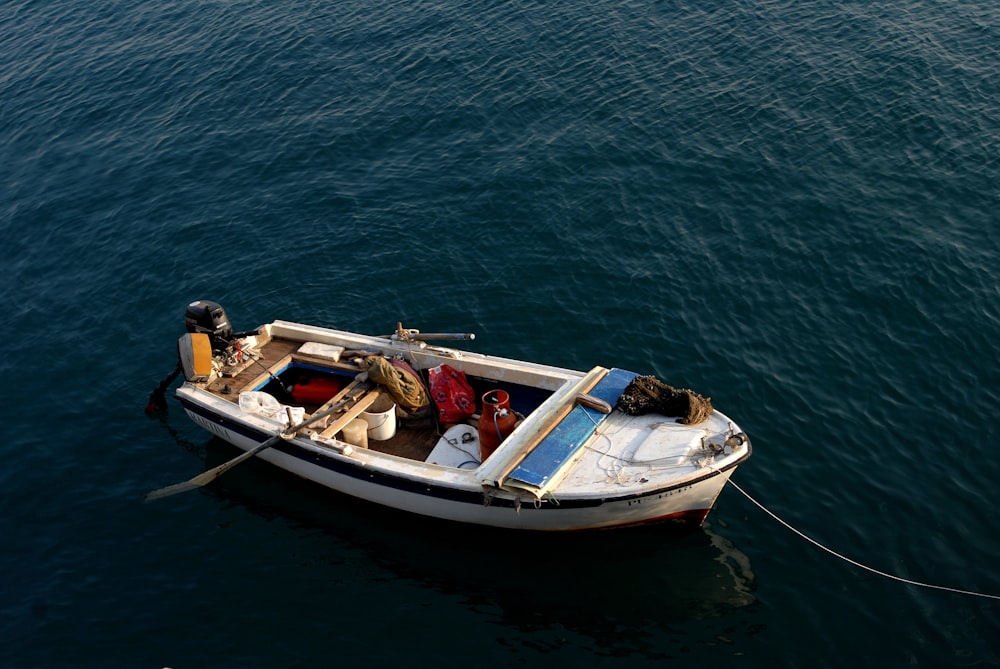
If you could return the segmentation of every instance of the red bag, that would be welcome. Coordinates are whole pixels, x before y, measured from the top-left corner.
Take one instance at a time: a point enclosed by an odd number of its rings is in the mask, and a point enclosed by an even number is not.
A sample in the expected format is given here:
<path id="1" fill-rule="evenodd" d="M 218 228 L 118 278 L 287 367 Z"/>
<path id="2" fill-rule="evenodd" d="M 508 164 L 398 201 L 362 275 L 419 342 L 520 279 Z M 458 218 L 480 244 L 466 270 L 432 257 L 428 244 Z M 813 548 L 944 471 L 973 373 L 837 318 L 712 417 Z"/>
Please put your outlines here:
<path id="1" fill-rule="evenodd" d="M 431 395 L 438 410 L 439 419 L 443 423 L 458 423 L 471 416 L 475 411 L 475 398 L 473 389 L 467 381 L 465 372 L 457 370 L 445 363 L 428 370 L 430 390 Z"/>

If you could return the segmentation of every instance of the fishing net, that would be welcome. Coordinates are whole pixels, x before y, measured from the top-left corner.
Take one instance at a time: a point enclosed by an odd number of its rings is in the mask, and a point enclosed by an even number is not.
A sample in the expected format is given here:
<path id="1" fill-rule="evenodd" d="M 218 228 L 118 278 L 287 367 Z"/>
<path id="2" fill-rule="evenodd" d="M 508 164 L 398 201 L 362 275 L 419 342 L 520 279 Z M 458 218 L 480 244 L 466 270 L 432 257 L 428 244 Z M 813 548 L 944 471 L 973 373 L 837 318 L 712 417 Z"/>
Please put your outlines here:
<path id="1" fill-rule="evenodd" d="M 678 389 L 666 384 L 652 376 L 638 376 L 628 384 L 618 401 L 617 407 L 629 415 L 638 415 L 655 412 L 670 416 L 679 416 L 678 422 L 685 424 L 697 424 L 707 419 L 713 411 L 710 398 L 706 398 L 688 389 Z"/>

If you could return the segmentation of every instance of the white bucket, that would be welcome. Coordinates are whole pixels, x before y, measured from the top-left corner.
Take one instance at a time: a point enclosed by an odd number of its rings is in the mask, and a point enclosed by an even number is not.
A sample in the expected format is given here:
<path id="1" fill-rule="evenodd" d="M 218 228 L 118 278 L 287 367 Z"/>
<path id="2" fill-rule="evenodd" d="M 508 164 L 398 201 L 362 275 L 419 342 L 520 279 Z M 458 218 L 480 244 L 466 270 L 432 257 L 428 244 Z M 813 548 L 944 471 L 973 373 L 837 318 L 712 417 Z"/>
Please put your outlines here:
<path id="1" fill-rule="evenodd" d="M 390 439 L 396 434 L 396 428 L 395 403 L 389 395 L 383 394 L 371 406 L 368 411 L 363 412 L 361 416 L 368 425 L 367 434 L 369 440 L 381 441 Z"/>

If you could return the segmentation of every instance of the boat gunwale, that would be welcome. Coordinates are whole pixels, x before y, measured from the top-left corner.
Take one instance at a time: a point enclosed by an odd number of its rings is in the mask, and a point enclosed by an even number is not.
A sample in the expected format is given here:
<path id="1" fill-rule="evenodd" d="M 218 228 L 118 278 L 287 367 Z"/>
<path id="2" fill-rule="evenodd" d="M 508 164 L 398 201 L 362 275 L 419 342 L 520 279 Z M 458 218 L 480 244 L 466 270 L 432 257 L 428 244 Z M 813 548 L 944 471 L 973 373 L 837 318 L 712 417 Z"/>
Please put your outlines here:
<path id="1" fill-rule="evenodd" d="M 578 370 L 453 348 L 433 345 L 420 341 L 408 341 L 356 333 L 320 326 L 316 326 L 280 320 L 276 320 L 263 326 L 271 337 L 303 342 L 313 341 L 338 345 L 350 343 L 358 347 L 373 346 L 389 350 L 393 353 L 408 356 L 412 364 L 423 367 L 414 355 L 431 359 L 439 364 L 444 363 L 462 367 L 467 373 L 491 379 L 503 380 L 506 373 L 522 374 L 527 378 L 521 383 L 556 392 L 568 382 L 582 378 L 586 374 Z M 484 373 L 488 370 L 494 371 L 493 375 Z"/>

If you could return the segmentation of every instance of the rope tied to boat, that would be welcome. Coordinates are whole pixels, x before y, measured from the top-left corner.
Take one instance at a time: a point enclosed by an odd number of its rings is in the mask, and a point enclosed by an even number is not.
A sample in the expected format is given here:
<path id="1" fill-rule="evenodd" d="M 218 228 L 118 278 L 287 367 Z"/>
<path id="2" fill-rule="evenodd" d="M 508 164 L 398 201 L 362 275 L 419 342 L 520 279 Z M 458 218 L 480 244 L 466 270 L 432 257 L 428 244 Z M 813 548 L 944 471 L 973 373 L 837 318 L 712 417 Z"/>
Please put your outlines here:
<path id="1" fill-rule="evenodd" d="M 613 447 L 613 442 L 606 432 L 606 427 L 597 422 L 590 412 L 584 412 L 587 417 L 595 424 L 595 430 L 594 435 L 601 438 L 607 445 L 607 450 L 601 450 L 588 443 L 584 447 L 597 453 L 599 457 L 596 465 L 603 470 L 608 480 L 619 485 L 626 485 L 627 481 L 623 478 L 624 470 L 624 466 L 620 458 L 610 454 Z M 602 463 L 606 457 L 611 460 L 611 466 L 604 466 Z"/>
<path id="2" fill-rule="evenodd" d="M 755 505 L 780 524 L 800 537 L 820 549 L 854 566 L 882 577 L 895 581 L 923 588 L 940 590 L 965 595 L 1000 600 L 1000 595 L 989 594 L 922 582 L 902 577 L 879 570 L 847 557 L 820 543 L 792 526 L 751 496 L 730 478 L 728 482 Z"/>

